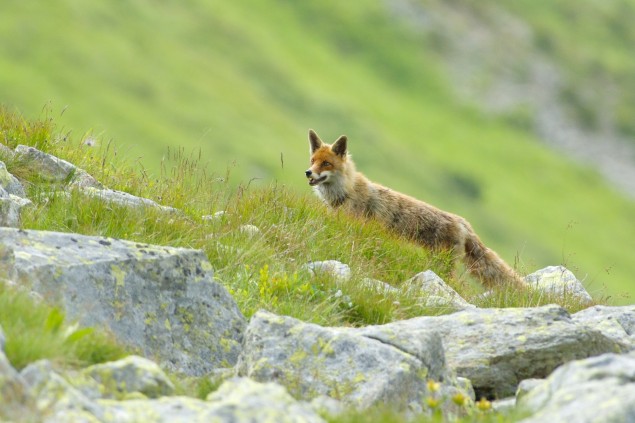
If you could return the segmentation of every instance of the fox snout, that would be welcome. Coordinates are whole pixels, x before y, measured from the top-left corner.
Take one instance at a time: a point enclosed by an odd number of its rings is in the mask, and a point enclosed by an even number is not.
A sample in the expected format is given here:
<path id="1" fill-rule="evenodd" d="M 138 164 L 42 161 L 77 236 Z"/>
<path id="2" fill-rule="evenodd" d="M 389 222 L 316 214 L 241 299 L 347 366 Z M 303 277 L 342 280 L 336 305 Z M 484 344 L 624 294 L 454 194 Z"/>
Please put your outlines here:
<path id="1" fill-rule="evenodd" d="M 306 176 L 309 180 L 309 185 L 314 186 L 321 184 L 321 183 L 326 181 L 329 175 L 329 172 L 322 172 L 325 174 L 318 173 L 314 173 L 311 168 L 305 171 Z"/>

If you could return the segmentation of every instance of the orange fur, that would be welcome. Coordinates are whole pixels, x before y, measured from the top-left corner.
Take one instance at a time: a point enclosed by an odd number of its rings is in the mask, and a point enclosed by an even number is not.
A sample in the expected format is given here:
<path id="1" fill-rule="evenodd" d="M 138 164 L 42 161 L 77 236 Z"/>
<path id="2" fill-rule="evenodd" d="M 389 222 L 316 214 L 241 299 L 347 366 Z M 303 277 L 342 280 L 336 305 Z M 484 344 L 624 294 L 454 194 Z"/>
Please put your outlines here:
<path id="1" fill-rule="evenodd" d="M 377 220 L 397 234 L 434 250 L 453 250 L 453 265 L 458 258 L 462 258 L 469 272 L 476 277 L 486 286 L 491 286 L 506 283 L 514 283 L 520 286 L 525 285 L 520 276 L 493 251 L 485 246 L 465 219 L 457 215 L 443 211 L 429 204 L 370 181 L 361 173 L 357 171 L 354 164 L 347 151 L 347 138 L 343 135 L 331 145 L 323 143 L 313 130 L 309 130 L 311 166 L 305 173 L 318 196 L 333 209 L 340 209 L 352 215 Z"/>

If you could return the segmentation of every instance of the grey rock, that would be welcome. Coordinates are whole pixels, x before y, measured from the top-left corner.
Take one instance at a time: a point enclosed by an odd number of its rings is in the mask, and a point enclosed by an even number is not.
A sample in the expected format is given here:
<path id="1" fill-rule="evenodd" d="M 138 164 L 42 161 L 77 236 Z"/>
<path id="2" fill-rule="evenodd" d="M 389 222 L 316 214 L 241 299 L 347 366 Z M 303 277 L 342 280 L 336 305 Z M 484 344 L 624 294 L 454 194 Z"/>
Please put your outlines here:
<path id="1" fill-rule="evenodd" d="M 98 402 L 106 411 L 104 422 L 120 423 L 145 421 L 170 423 L 175 422 L 218 422 L 241 423 L 264 422 L 299 423 L 318 423 L 324 421 L 310 406 L 294 400 L 283 387 L 273 383 L 262 384 L 245 378 L 237 378 L 224 382 L 217 391 L 210 394 L 206 401 L 184 397 L 164 397 L 152 400 L 132 400 L 122 401 L 102 400 Z"/>
<path id="2" fill-rule="evenodd" d="M 344 404 L 340 401 L 325 395 L 319 395 L 311 400 L 309 403 L 311 408 L 316 411 L 319 415 L 324 416 L 328 416 L 332 418 L 338 417 L 347 411 L 347 409 Z"/>
<path id="3" fill-rule="evenodd" d="M 22 145 L 18 145 L 15 150 L 16 154 L 31 167 L 37 171 L 38 176 L 47 182 L 56 183 L 67 183 L 73 186 L 84 188 L 90 187 L 99 189 L 104 188 L 102 184 L 84 170 L 69 162 L 47 153 L 41 151 L 33 147 Z"/>
<path id="4" fill-rule="evenodd" d="M 167 212 L 174 213 L 178 212 L 176 208 L 161 205 L 152 200 L 146 198 L 135 196 L 125 192 L 108 189 L 100 189 L 88 186 L 82 189 L 81 192 L 86 195 L 91 197 L 98 198 L 104 201 L 122 206 L 138 208 L 149 207 L 156 208 Z"/>
<path id="5" fill-rule="evenodd" d="M 355 329 L 327 328 L 259 310 L 252 318 L 245 333 L 244 348 L 237 365 L 238 374 L 264 382 L 273 381 L 285 386 L 295 397 L 308 400 L 325 395 L 361 409 L 380 403 L 387 403 L 401 409 L 420 406 L 427 391 L 427 379 L 455 384 L 447 371 L 440 337 L 433 331 L 420 331 L 416 340 L 406 349 L 389 337 L 385 337 L 380 332 L 370 337 Z"/>
<path id="6" fill-rule="evenodd" d="M 223 382 L 236 376 L 236 371 L 235 366 L 231 368 L 220 368 L 212 369 L 205 377 L 214 385 L 218 386 Z"/>
<path id="7" fill-rule="evenodd" d="M 519 407 L 533 414 L 522 421 L 524 423 L 541 423 L 547 421 L 551 423 L 565 423 L 574 422 L 578 423 L 605 422 L 635 422 L 635 355 L 631 354 L 624 355 L 608 354 L 568 363 L 557 369 L 545 381 L 517 401 Z"/>
<path id="8" fill-rule="evenodd" d="M 328 274 L 336 278 L 336 280 L 344 282 L 350 280 L 351 276 L 351 270 L 349 266 L 336 260 L 327 260 L 323 261 L 316 261 L 308 263 L 304 266 L 314 275 L 324 274 Z"/>
<path id="9" fill-rule="evenodd" d="M 85 405 L 80 410 L 92 409 L 101 413 L 101 409 L 94 400 L 109 399 L 148 398 L 138 391 L 129 392 L 125 389 L 117 390 L 116 380 L 99 381 L 87 374 L 84 369 L 77 370 L 71 369 L 65 369 L 60 366 L 54 366 L 47 358 L 30 364 L 22 370 L 21 374 L 34 395 L 38 395 L 41 403 L 49 407 L 60 401 L 65 394 L 70 393 L 70 398 L 76 398 Z M 51 386 L 43 390 L 50 379 L 56 379 L 57 383 L 52 386 L 56 389 L 50 390 Z M 59 406 L 61 411 L 72 407 Z M 60 391 L 58 397 L 55 396 L 55 391 Z M 135 382 L 136 387 L 140 385 Z"/>
<path id="10" fill-rule="evenodd" d="M 323 422 L 312 405 L 299 402 L 292 398 L 282 386 L 272 383 L 262 384 L 245 378 L 236 378 L 226 381 L 204 401 L 192 398 L 164 396 L 157 399 L 147 399 L 140 391 L 156 393 L 156 387 L 164 383 L 156 383 L 157 367 L 138 357 L 129 357 L 121 361 L 89 367 L 78 374 L 71 372 L 62 376 L 56 372 L 50 362 L 43 360 L 27 366 L 21 374 L 25 381 L 25 392 L 38 400 L 30 407 L 45 422 L 137 422 L 141 421 L 164 422 L 216 421 L 233 422 L 273 421 L 278 422 Z M 139 394 L 123 396 L 113 395 L 112 388 L 120 393 Z M 96 377 L 99 381 L 96 388 L 89 383 Z"/>
<path id="11" fill-rule="evenodd" d="M 22 231 L 0 227 L 0 244 L 13 250 L 17 280 L 20 284 L 28 286 L 48 300 L 63 306 L 71 319 L 78 319 L 81 324 L 89 326 L 107 326 L 119 340 L 140 350 L 144 355 L 158 358 L 161 367 L 191 375 L 202 375 L 217 367 L 229 367 L 236 363 L 246 322 L 233 299 L 222 286 L 214 280 L 211 266 L 202 251 L 141 244 L 108 238 L 39 231 Z"/>
<path id="12" fill-rule="evenodd" d="M 516 404 L 516 400 L 514 397 L 510 397 L 499 400 L 492 401 L 492 410 L 497 411 L 495 412 L 502 413 L 509 412 L 515 409 Z"/>
<path id="13" fill-rule="evenodd" d="M 61 183 L 67 183 L 72 187 L 77 187 L 85 195 L 98 198 L 104 201 L 128 207 L 151 207 L 160 209 L 169 212 L 178 212 L 175 208 L 160 205 L 152 200 L 136 196 L 124 192 L 106 188 L 98 181 L 86 171 L 64 160 L 43 152 L 33 147 L 19 145 L 16 149 L 16 153 L 20 155 L 25 161 L 35 168 L 37 168 L 38 176 L 48 182 Z"/>
<path id="14" fill-rule="evenodd" d="M 21 373 L 26 385 L 28 394 L 35 398 L 35 409 L 41 415 L 46 415 L 45 421 L 69 421 L 67 415 L 82 416 L 89 421 L 101 421 L 104 417 L 104 409 L 78 389 L 73 386 L 62 376 L 54 370 L 52 364 L 47 360 L 41 360 L 26 367 Z"/>
<path id="15" fill-rule="evenodd" d="M 14 195 L 18 197 L 26 198 L 26 196 L 24 188 L 17 178 L 10 173 L 8 171 L 4 162 L 0 161 L 0 188 L 5 190 L 9 194 Z"/>
<path id="16" fill-rule="evenodd" d="M 7 245 L 0 242 L 0 283 L 15 284 L 14 282 L 17 278 L 17 272 L 15 268 L 15 255 L 13 249 Z"/>
<path id="17" fill-rule="evenodd" d="M 20 375 L 23 379 L 27 387 L 34 389 L 46 383 L 46 381 L 54 371 L 53 365 L 50 360 L 43 359 L 31 363 L 21 370 Z"/>
<path id="18" fill-rule="evenodd" d="M 18 156 L 28 164 L 35 170 L 37 170 L 38 176 L 44 180 L 50 182 L 62 182 L 66 181 L 70 182 L 70 179 L 77 169 L 77 167 L 71 163 L 41 151 L 33 147 L 22 145 L 18 145 L 15 150 Z"/>
<path id="19" fill-rule="evenodd" d="M 470 380 L 466 378 L 458 376 L 457 378 L 456 376 L 457 385 L 463 392 L 467 393 L 469 397 L 472 401 L 476 400 L 475 392 L 474 391 L 473 386 Z"/>
<path id="20" fill-rule="evenodd" d="M 0 349 L 0 421 L 8 420 L 11 421 L 22 421 L 20 419 L 33 417 L 34 405 L 33 399 L 29 394 L 25 382 L 18 372 L 13 368 L 4 353 L 3 349 Z M 2 335 L 3 342 L 4 344 L 4 335 Z"/>
<path id="21" fill-rule="evenodd" d="M 536 387 L 544 383 L 545 379 L 530 378 L 532 379 L 526 379 L 520 382 L 517 389 L 515 397 L 517 401 L 518 400 L 528 394 L 532 390 Z"/>
<path id="22" fill-rule="evenodd" d="M 379 280 L 368 278 L 364 278 L 361 282 L 363 287 L 368 289 L 374 292 L 385 294 L 397 294 L 400 290 L 387 283 Z"/>
<path id="23" fill-rule="evenodd" d="M 106 420 L 100 420 L 88 411 L 81 409 L 62 409 L 50 411 L 45 413 L 46 417 L 44 417 L 42 421 L 46 423 L 100 423 Z"/>
<path id="24" fill-rule="evenodd" d="M 98 198 L 104 201 L 127 207 L 150 207 L 157 208 L 169 212 L 177 212 L 178 210 L 171 207 L 160 205 L 152 200 L 136 196 L 125 192 L 109 189 L 104 186 L 87 172 L 71 163 L 64 160 L 43 152 L 33 147 L 19 145 L 16 149 L 16 153 L 28 164 L 37 170 L 39 177 L 48 182 L 57 183 L 66 183 L 71 187 L 76 187 L 85 195 Z"/>
<path id="25" fill-rule="evenodd" d="M 223 421 L 219 419 L 215 420 L 206 413 L 211 406 L 205 401 L 188 397 L 162 397 L 154 400 L 134 399 L 124 401 L 108 400 L 99 400 L 99 404 L 107 410 L 106 418 L 100 421 L 104 423 L 133 423 L 142 422 L 165 423 L 181 423 L 215 421 Z M 204 419 L 209 417 L 209 421 Z"/>
<path id="26" fill-rule="evenodd" d="M 408 280 L 402 285 L 402 289 L 415 294 L 423 298 L 427 306 L 434 307 L 447 307 L 459 309 L 475 308 L 476 307 L 465 300 L 451 287 L 441 278 L 431 270 L 427 270 L 416 275 L 412 278 Z"/>
<path id="27" fill-rule="evenodd" d="M 102 183 L 95 179 L 94 177 L 84 170 L 80 168 L 77 168 L 74 174 L 70 185 L 71 187 L 86 188 L 101 189 L 105 189 Z"/>
<path id="28" fill-rule="evenodd" d="M 443 340 L 448 366 L 459 376 L 467 378 L 471 381 L 476 392 L 476 397 L 503 398 L 514 395 L 518 383 L 524 379 L 545 377 L 560 365 L 568 361 L 609 352 L 622 352 L 621 346 L 601 333 L 573 321 L 567 312 L 559 306 L 551 305 L 536 308 L 470 309 L 443 316 L 423 317 L 359 329 L 360 334 L 388 339 L 402 350 L 409 351 L 418 348 L 421 342 L 421 335 L 433 330 L 439 333 Z"/>
<path id="29" fill-rule="evenodd" d="M 91 366 L 83 370 L 82 374 L 90 377 L 99 383 L 103 388 L 101 390 L 103 398 L 121 398 L 132 393 L 140 393 L 149 398 L 157 398 L 161 396 L 171 395 L 174 391 L 174 387 L 172 383 L 158 365 L 153 362 L 142 357 L 132 355 L 120 360 Z"/>
<path id="30" fill-rule="evenodd" d="M 565 299 L 572 298 L 583 303 L 590 303 L 592 298 L 583 285 L 575 276 L 572 272 L 562 266 L 550 266 L 526 276 L 525 279 L 529 286 L 551 295 Z"/>
<path id="31" fill-rule="evenodd" d="M 20 212 L 23 207 L 33 204 L 30 200 L 8 193 L 4 189 L 0 187 L 0 226 L 5 227 L 20 227 Z"/>
<path id="32" fill-rule="evenodd" d="M 245 378 L 234 378 L 223 383 L 218 390 L 208 395 L 207 400 L 213 407 L 210 414 L 222 417 L 227 416 L 226 421 L 253 421 L 254 417 L 261 421 L 312 422 L 322 422 L 323 420 L 310 406 L 297 402 L 287 391 L 284 387 L 275 383 L 261 383 Z M 239 409 L 245 417 L 238 420 L 234 409 Z"/>
<path id="33" fill-rule="evenodd" d="M 9 158 L 13 158 L 15 154 L 15 151 L 11 149 L 2 143 L 0 143 L 0 154 L 2 157 Z"/>
<path id="34" fill-rule="evenodd" d="M 598 330 L 608 337 L 619 343 L 629 350 L 635 349 L 635 305 L 629 305 L 625 306 L 596 306 L 585 309 L 572 315 L 573 320 L 588 327 Z"/>

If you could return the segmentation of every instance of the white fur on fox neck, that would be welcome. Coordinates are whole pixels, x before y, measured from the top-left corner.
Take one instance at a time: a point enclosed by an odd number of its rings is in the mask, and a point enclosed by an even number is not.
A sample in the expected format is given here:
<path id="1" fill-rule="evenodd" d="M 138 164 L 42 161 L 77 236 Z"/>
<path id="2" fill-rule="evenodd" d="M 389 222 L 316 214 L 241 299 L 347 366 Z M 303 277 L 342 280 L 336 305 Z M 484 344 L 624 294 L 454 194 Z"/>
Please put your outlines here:
<path id="1" fill-rule="evenodd" d="M 344 172 L 339 171 L 331 173 L 327 180 L 313 187 L 317 195 L 328 205 L 332 207 L 341 206 L 346 200 L 351 192 L 354 192 L 353 188 L 355 183 L 355 177 L 357 173 L 354 163 L 350 160 L 346 160 L 347 162 Z M 346 154 L 346 159 L 350 159 L 350 155 Z"/>

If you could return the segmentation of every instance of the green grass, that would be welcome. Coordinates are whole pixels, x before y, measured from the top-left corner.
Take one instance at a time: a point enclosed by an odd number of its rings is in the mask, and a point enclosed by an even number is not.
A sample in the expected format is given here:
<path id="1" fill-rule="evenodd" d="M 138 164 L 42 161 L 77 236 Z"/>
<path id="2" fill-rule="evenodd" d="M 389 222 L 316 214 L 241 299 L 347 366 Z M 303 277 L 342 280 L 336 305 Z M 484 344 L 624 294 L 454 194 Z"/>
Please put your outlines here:
<path id="1" fill-rule="evenodd" d="M 115 151 L 107 147 L 100 151 L 83 144 L 82 139 L 57 136 L 52 121 L 36 123 L 25 121 L 18 115 L 4 110 L 4 121 L 19 124 L 22 129 L 8 145 L 13 148 L 19 139 L 28 143 L 31 133 L 42 149 L 77 164 L 95 176 L 107 186 L 139 195 L 182 210 L 183 214 L 170 214 L 154 209 L 133 209 L 106 203 L 72 189 L 69 196 L 54 194 L 60 188 L 44 183 L 24 163 L 8 160 L 7 167 L 25 180 L 34 205 L 23 212 L 22 221 L 25 228 L 107 236 L 149 243 L 201 249 L 205 251 L 215 271 L 215 275 L 230 291 L 247 317 L 260 308 L 325 325 L 355 325 L 378 324 L 419 315 L 445 313 L 449 310 L 424 308 L 422 298 L 404 290 L 389 295 L 374 291 L 362 283 L 364 278 L 378 279 L 397 287 L 417 273 L 430 268 L 444 278 L 468 300 L 482 306 L 531 306 L 551 303 L 554 299 L 527 292 L 511 292 L 504 287 L 487 299 L 479 298 L 482 289 L 460 271 L 455 279 L 450 277 L 449 254 L 430 252 L 389 233 L 377 223 L 353 219 L 343 214 L 328 212 L 323 204 L 310 193 L 300 193 L 280 184 L 253 186 L 248 183 L 236 186 L 228 183 L 227 173 L 222 177 L 208 173 L 196 158 L 177 152 L 166 157 L 158 177 L 149 177 L 145 172 L 132 169 L 120 160 Z M 307 262 L 330 259 L 338 260 L 351 266 L 352 276 L 350 282 L 340 282 L 326 275 L 315 277 L 305 268 Z M 261 231 L 255 235 L 243 230 L 243 225 L 255 225 Z M 564 304 L 573 312 L 582 306 L 572 302 Z M 212 219 L 202 217 L 224 211 L 222 216 Z M 43 138 L 42 131 L 50 131 Z"/>
<path id="2" fill-rule="evenodd" d="M 221 176 L 209 174 L 198 156 L 190 156 L 179 150 L 166 156 L 156 178 L 126 164 L 116 150 L 106 143 L 100 148 L 85 146 L 83 137 L 64 136 L 57 131 L 54 120 L 32 121 L 0 107 L 0 119 L 4 143 L 13 148 L 19 143 L 31 145 L 72 162 L 91 173 L 107 186 L 143 196 L 182 210 L 182 214 L 167 213 L 152 209 L 133 209 L 105 203 L 72 190 L 69 195 L 56 195 L 55 191 L 66 188 L 65 183 L 54 185 L 43 182 L 28 164 L 9 157 L 0 150 L 0 160 L 5 161 L 9 170 L 22 179 L 34 204 L 22 212 L 22 228 L 82 233 L 128 239 L 140 242 L 203 249 L 214 267 L 216 277 L 231 293 L 246 316 L 263 309 L 324 325 L 353 326 L 384 323 L 422 315 L 444 314 L 452 310 L 422 306 L 424 295 L 402 290 L 389 294 L 375 292 L 362 284 L 363 278 L 381 279 L 397 287 L 417 272 L 432 268 L 469 301 L 481 307 L 518 307 L 543 305 L 559 301 L 572 313 L 584 306 L 572 299 L 560 299 L 500 287 L 488 298 L 478 297 L 483 290 L 462 274 L 451 279 L 448 254 L 429 252 L 390 234 L 376 223 L 357 220 L 341 214 L 329 213 L 315 197 L 275 183 L 268 186 L 234 185 L 227 182 L 231 169 Z M 6 354 L 18 369 L 39 358 L 48 358 L 64 366 L 78 366 L 120 358 L 126 352 L 99 329 L 79 329 L 66 322 L 59 309 L 32 300 L 25 294 L 0 286 L 0 322 L 7 336 Z M 303 267 L 308 261 L 334 258 L 350 265 L 353 277 L 350 282 L 339 282 L 327 275 L 313 276 Z M 217 387 L 218 381 L 203 378 L 185 379 L 171 374 L 179 394 L 202 398 Z M 336 421 L 392 421 L 405 417 L 388 409 L 379 408 L 363 414 L 351 411 Z M 468 406 L 468 416 L 458 421 L 514 421 L 517 417 L 477 411 Z M 244 225 L 256 225 L 261 232 L 254 235 L 241 230 Z M 220 211 L 226 214 L 214 219 L 202 218 Z M 442 421 L 440 417 L 433 417 L 413 421 Z"/>
<path id="3" fill-rule="evenodd" d="M 13 366 L 19 370 L 32 362 L 42 359 L 48 359 L 58 366 L 84 366 L 119 359 L 125 355 L 125 349 L 115 341 L 113 337 L 106 334 L 103 329 L 79 328 L 66 320 L 64 313 L 55 307 L 37 302 L 26 293 L 0 284 L 0 324 L 6 338 L 5 354 Z"/>
<path id="4" fill-rule="evenodd" d="M 632 303 L 635 291 L 631 282 L 635 267 L 631 256 L 635 205 L 608 187 L 595 172 L 583 168 L 543 147 L 527 127 L 503 118 L 495 120 L 457 102 L 441 64 L 434 38 L 414 29 L 388 14 L 383 4 L 366 0 L 354 3 L 315 0 L 275 4 L 262 0 L 215 4 L 202 1 L 153 3 L 143 0 L 107 6 L 73 0 L 38 5 L 14 0 L 5 3 L 0 21 L 0 37 L 12 41 L 0 45 L 0 102 L 22 111 L 33 123 L 53 117 L 62 132 L 78 140 L 88 133 L 121 162 L 146 173 L 139 183 L 126 178 L 110 181 L 113 187 L 135 190 L 130 184 L 156 184 L 147 192 L 177 205 L 187 203 L 156 182 L 165 180 L 176 155 L 225 179 L 229 167 L 229 191 L 253 179 L 251 188 L 285 187 L 291 196 L 309 191 L 302 173 L 307 165 L 307 129 L 312 126 L 326 141 L 346 132 L 358 167 L 372 179 L 466 217 L 488 245 L 509 262 L 518 261 L 527 273 L 548 265 L 565 264 L 583 280 L 591 292 L 616 304 Z M 615 106 L 624 135 L 631 133 L 634 56 L 630 54 L 633 0 L 621 0 L 610 5 L 568 1 L 553 5 L 524 1 L 502 6 L 534 28 L 536 43 L 550 41 L 543 51 L 564 68 L 570 80 L 566 94 L 574 113 L 586 114 L 583 91 L 575 90 L 595 68 L 618 81 L 622 90 Z M 209 209 L 225 207 L 211 199 L 197 198 Z M 93 165 L 97 179 L 113 170 Z M 72 151 L 78 145 L 64 147 L 70 156 L 89 153 Z M 219 185 L 211 178 L 196 183 Z M 164 160 L 169 145 L 173 157 Z M 425 3 L 434 11 L 435 1 Z"/>

